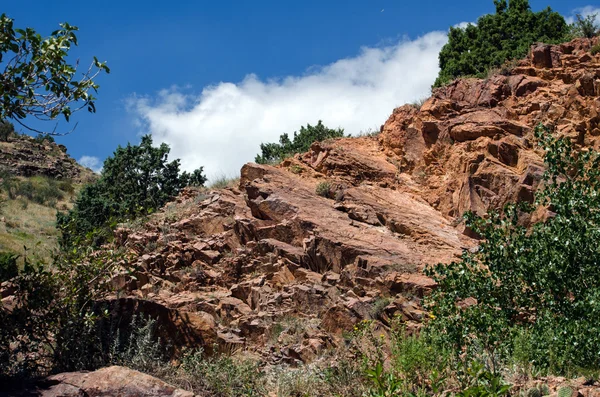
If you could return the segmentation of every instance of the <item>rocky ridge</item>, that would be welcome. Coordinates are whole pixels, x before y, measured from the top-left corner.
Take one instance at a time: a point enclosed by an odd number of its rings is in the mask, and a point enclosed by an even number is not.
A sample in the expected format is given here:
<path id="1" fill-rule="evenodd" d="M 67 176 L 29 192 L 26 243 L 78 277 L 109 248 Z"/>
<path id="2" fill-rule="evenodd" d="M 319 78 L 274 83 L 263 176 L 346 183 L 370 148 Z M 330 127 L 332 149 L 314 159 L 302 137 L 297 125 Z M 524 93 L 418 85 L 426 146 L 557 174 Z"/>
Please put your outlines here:
<path id="1" fill-rule="evenodd" d="M 392 317 L 400 316 L 410 330 L 417 329 L 425 314 L 421 308 L 421 298 L 436 285 L 421 273 L 426 265 L 452 261 L 477 244 L 459 220 L 467 209 L 480 213 L 514 200 L 531 200 L 543 172 L 542 154 L 536 147 L 532 131 L 540 122 L 553 127 L 557 135 L 570 137 L 581 146 L 598 148 L 600 129 L 600 56 L 591 56 L 589 50 L 597 40 L 580 39 L 563 45 L 533 45 L 530 58 L 519 62 L 509 73 L 494 75 L 485 80 L 463 79 L 438 90 L 419 109 L 409 104 L 396 109 L 376 137 L 345 138 L 313 144 L 309 152 L 295 156 L 276 167 L 248 163 L 242 168 L 239 187 L 221 190 L 186 190 L 145 225 L 118 229 L 116 245 L 126 248 L 133 258 L 113 280 L 114 287 L 122 293 L 109 302 L 115 314 L 141 312 L 157 315 L 179 345 L 242 349 L 274 364 L 310 362 L 328 349 L 343 345 L 344 336 L 361 320 L 376 320 L 384 332 Z M 317 186 L 324 197 L 316 195 Z"/>
<path id="2" fill-rule="evenodd" d="M 16 135 L 12 134 L 6 142 L 0 142 L 0 169 L 13 176 L 29 177 L 38 175 L 56 179 L 69 179 L 75 182 L 85 183 L 95 179 L 95 174 L 91 169 L 81 166 L 71 157 L 67 153 L 67 148 L 63 145 L 57 144 L 46 139 L 41 140 L 25 135 Z"/>

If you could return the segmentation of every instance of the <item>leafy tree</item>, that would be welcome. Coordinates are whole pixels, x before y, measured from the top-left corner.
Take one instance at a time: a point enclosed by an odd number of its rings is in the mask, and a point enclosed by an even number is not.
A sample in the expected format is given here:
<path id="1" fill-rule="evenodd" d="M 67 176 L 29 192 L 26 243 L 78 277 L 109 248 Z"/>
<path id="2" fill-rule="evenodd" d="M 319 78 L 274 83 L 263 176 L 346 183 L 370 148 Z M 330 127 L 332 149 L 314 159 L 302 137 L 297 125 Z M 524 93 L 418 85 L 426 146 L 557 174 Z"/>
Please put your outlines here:
<path id="1" fill-rule="evenodd" d="M 344 129 L 331 129 L 324 126 L 320 120 L 317 125 L 312 126 L 308 123 L 306 127 L 302 126 L 299 133 L 294 131 L 293 141 L 290 139 L 287 133 L 280 135 L 279 143 L 268 143 L 260 145 L 262 154 L 256 156 L 255 163 L 264 164 L 278 162 L 297 153 L 302 153 L 308 151 L 312 143 L 318 141 L 322 141 L 326 139 L 344 137 Z"/>
<path id="2" fill-rule="evenodd" d="M 596 23 L 597 14 L 588 15 L 585 18 L 578 14 L 576 16 L 576 21 L 573 23 L 572 28 L 573 34 L 578 37 L 591 38 L 595 37 L 599 33 L 599 29 Z"/>
<path id="3" fill-rule="evenodd" d="M 501 66 L 505 61 L 524 57 L 532 43 L 537 42 L 557 43 L 565 41 L 568 37 L 569 27 L 562 16 L 548 8 L 539 12 L 532 12 L 528 0 L 511 0 L 509 5 L 506 0 L 494 0 L 497 13 L 485 15 L 479 18 L 476 25 L 469 24 L 466 28 L 451 27 L 449 33 L 449 41 L 442 49 L 439 56 L 440 73 L 433 86 L 438 87 L 456 78 L 463 76 L 482 76 L 489 68 Z"/>
<path id="4" fill-rule="evenodd" d="M 152 137 L 146 134 L 139 145 L 119 146 L 112 156 L 105 160 L 100 179 L 84 188 L 77 199 L 74 207 L 68 214 L 58 214 L 58 225 L 62 232 L 62 245 L 66 247 L 78 240 L 90 240 L 94 246 L 100 244 L 106 239 L 115 223 L 127 219 L 132 219 L 138 216 L 151 213 L 162 206 L 170 199 L 177 195 L 182 188 L 190 184 L 201 185 L 206 181 L 201 168 L 191 174 L 179 172 L 180 163 L 179 159 L 168 162 L 170 148 L 164 143 L 157 147 L 152 147 Z"/>
<path id="5" fill-rule="evenodd" d="M 575 368 L 600 369 L 600 268 L 598 262 L 600 248 L 600 154 L 593 150 L 576 152 L 568 139 L 554 139 L 547 129 L 540 126 L 535 132 L 546 152 L 545 161 L 548 168 L 544 178 L 544 188 L 537 193 L 537 205 L 552 210 L 552 216 L 546 221 L 527 228 L 523 225 L 523 217 L 532 212 L 534 206 L 510 205 L 501 213 L 493 212 L 486 218 L 479 218 L 469 213 L 467 217 L 468 224 L 484 238 L 477 252 L 464 254 L 462 261 L 430 268 L 429 273 L 439 284 L 439 289 L 432 295 L 432 308 L 435 319 L 430 325 L 459 351 L 463 348 L 481 348 L 491 357 L 497 357 L 502 352 L 519 350 L 524 362 L 533 362 L 540 369 L 550 370 L 564 373 Z"/>
<path id="6" fill-rule="evenodd" d="M 0 105 L 0 121 L 11 119 L 31 130 L 35 130 L 21 122 L 29 115 L 41 120 L 53 120 L 62 114 L 68 122 L 72 113 L 84 108 L 91 112 L 95 112 L 95 98 L 90 92 L 96 92 L 99 86 L 93 80 L 102 72 L 110 72 L 105 62 L 100 62 L 95 58 L 90 66 L 80 79 L 76 79 L 77 65 L 70 65 L 66 60 L 72 46 L 77 45 L 77 38 L 75 34 L 78 28 L 67 23 L 60 24 L 60 29 L 55 31 L 48 37 L 44 38 L 32 28 L 20 29 L 14 28 L 12 19 L 2 13 L 0 17 L 0 68 Z"/>

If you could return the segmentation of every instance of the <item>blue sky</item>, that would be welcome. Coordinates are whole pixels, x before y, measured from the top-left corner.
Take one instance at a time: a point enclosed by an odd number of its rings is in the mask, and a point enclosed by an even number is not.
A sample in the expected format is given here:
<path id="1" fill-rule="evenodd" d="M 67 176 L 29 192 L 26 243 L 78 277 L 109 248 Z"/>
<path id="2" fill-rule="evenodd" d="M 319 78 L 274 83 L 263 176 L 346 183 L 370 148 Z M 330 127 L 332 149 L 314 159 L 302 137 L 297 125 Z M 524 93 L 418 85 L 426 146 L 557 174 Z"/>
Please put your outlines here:
<path id="1" fill-rule="evenodd" d="M 96 115 L 80 114 L 75 118 L 79 123 L 76 132 L 56 140 L 66 145 L 72 157 L 103 160 L 120 144 L 139 141 L 140 133 L 152 132 L 156 142 L 163 141 L 172 145 L 172 155 L 181 158 L 184 168 L 191 169 L 203 164 L 209 176 L 235 175 L 243 163 L 252 160 L 261 142 L 276 140 L 281 132 L 293 132 L 301 125 L 322 119 L 327 126 L 344 128 L 353 133 L 382 125 L 394 107 L 426 96 L 437 71 L 437 53 L 445 41 L 444 33 L 450 25 L 477 20 L 477 16 L 494 11 L 493 0 L 471 0 L 456 2 L 433 0 L 412 1 L 398 0 L 306 0 L 301 2 L 265 1 L 105 1 L 98 3 L 75 1 L 53 2 L 32 0 L 27 2 L 6 2 L 0 9 L 14 19 L 17 27 L 29 26 L 46 35 L 64 21 L 79 27 L 79 47 L 72 52 L 85 66 L 93 55 L 108 62 L 112 74 L 100 77 Z M 592 0 L 531 0 L 531 6 L 536 11 L 549 6 L 566 16 L 572 16 L 575 9 L 592 5 Z M 61 123 L 58 130 L 70 130 L 69 124 Z"/>

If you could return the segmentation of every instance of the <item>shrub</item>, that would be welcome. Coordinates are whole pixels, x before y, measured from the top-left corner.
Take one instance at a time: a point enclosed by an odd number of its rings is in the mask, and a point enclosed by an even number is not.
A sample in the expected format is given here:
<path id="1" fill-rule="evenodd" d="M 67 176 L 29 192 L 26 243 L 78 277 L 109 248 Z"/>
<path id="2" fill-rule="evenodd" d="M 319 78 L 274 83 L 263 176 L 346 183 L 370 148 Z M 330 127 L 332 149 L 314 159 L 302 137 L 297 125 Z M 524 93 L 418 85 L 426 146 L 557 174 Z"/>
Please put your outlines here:
<path id="1" fill-rule="evenodd" d="M 157 147 L 152 147 L 152 137 L 146 134 L 138 146 L 129 144 L 125 147 L 118 147 L 112 156 L 105 160 L 100 179 L 82 189 L 76 200 L 74 208 L 67 213 L 59 213 L 57 217 L 57 225 L 61 231 L 60 245 L 64 248 L 87 241 L 94 246 L 102 245 L 110 236 L 112 228 L 119 222 L 152 213 L 178 194 L 180 190 L 189 184 L 202 184 L 206 180 L 200 168 L 192 173 L 179 173 L 180 160 L 167 162 L 170 148 L 164 143 Z"/>
<path id="2" fill-rule="evenodd" d="M 470 24 L 465 28 L 451 27 L 448 35 L 449 41 L 442 49 L 439 56 L 440 73 L 433 86 L 439 87 L 460 76 L 474 76 L 483 77 L 488 69 L 492 67 L 500 67 L 505 61 L 524 57 L 527 53 L 531 44 L 539 41 L 551 43 L 562 42 L 568 40 L 569 28 L 563 17 L 549 8 L 539 12 L 532 12 L 528 0 L 499 0 L 495 0 L 496 14 L 488 14 L 480 17 L 475 25 Z"/>
<path id="3" fill-rule="evenodd" d="M 316 194 L 322 197 L 329 198 L 331 186 L 329 182 L 320 182 L 316 187 L 316 191 L 315 189 Z"/>
<path id="4" fill-rule="evenodd" d="M 389 332 L 385 331 L 373 321 L 363 321 L 356 326 L 351 342 L 350 350 L 356 354 L 361 361 L 364 376 L 370 385 L 371 396 L 404 395 L 423 395 L 430 394 L 437 395 L 446 389 L 448 377 L 453 371 L 455 365 L 449 352 L 438 344 L 435 338 L 430 335 L 408 335 L 400 319 L 393 319 Z"/>
<path id="5" fill-rule="evenodd" d="M 6 378 L 43 376 L 53 371 L 67 371 L 93 368 L 98 362 L 98 337 L 96 330 L 98 315 L 94 313 L 92 305 L 93 300 L 100 297 L 107 288 L 109 279 L 110 267 L 107 255 L 101 255 L 91 260 L 55 261 L 52 271 L 47 270 L 47 265 L 40 263 L 31 263 L 25 258 L 23 269 L 10 281 L 15 287 L 16 306 L 10 309 L 0 305 L 0 379 Z"/>
<path id="6" fill-rule="evenodd" d="M 47 133 L 43 134 L 44 133 L 38 133 L 34 139 L 35 142 L 42 144 L 45 142 L 50 143 L 54 143 L 55 141 L 54 137 L 51 135 Z"/>
<path id="7" fill-rule="evenodd" d="M 312 126 L 308 123 L 306 127 L 302 126 L 299 133 L 294 131 L 293 141 L 290 139 L 287 133 L 280 135 L 279 143 L 260 144 L 261 154 L 256 156 L 255 163 L 262 164 L 277 163 L 288 157 L 292 156 L 297 153 L 303 153 L 309 150 L 310 146 L 317 141 L 322 141 L 326 139 L 344 137 L 344 129 L 330 129 L 323 125 L 322 121 L 318 121 L 318 125 Z"/>
<path id="8" fill-rule="evenodd" d="M 576 20 L 571 26 L 573 34 L 578 37 L 591 38 L 595 37 L 599 31 L 596 21 L 597 14 L 588 15 L 585 18 L 578 14 L 576 16 Z"/>
<path id="9" fill-rule="evenodd" d="M 10 137 L 15 135 L 14 125 L 11 123 L 3 121 L 0 121 L 0 141 L 2 141 L 7 142 Z"/>
<path id="10" fill-rule="evenodd" d="M 591 55 L 596 55 L 600 53 L 600 43 L 593 46 L 590 51 Z"/>
<path id="11" fill-rule="evenodd" d="M 544 176 L 544 188 L 538 191 L 536 203 L 552 210 L 550 218 L 529 228 L 523 226 L 523 218 L 533 211 L 533 207 L 525 204 L 508 206 L 501 212 L 491 212 L 485 219 L 467 213 L 467 224 L 483 237 L 478 252 L 464 254 L 462 260 L 448 265 L 438 265 L 428 269 L 428 273 L 440 285 L 429 301 L 434 318 L 428 326 L 457 351 L 464 348 L 471 352 L 479 351 L 496 372 L 498 362 L 510 355 L 519 355 L 521 360 L 531 360 L 538 369 L 566 374 L 583 369 L 600 369 L 600 326 L 596 318 L 600 310 L 600 268 L 597 264 L 600 248 L 597 242 L 600 237 L 600 155 L 593 150 L 575 151 L 569 139 L 554 139 L 546 128 L 539 126 L 536 130 L 536 135 L 545 151 L 545 162 L 548 168 Z"/>

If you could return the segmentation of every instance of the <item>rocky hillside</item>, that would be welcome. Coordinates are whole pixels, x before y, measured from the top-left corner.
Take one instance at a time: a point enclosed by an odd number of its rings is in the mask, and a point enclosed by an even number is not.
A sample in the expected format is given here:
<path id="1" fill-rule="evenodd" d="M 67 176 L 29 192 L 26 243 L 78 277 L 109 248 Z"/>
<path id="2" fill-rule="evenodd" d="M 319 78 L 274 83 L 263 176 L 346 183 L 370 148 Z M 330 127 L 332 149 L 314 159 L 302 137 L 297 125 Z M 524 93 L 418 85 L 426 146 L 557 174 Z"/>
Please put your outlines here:
<path id="1" fill-rule="evenodd" d="M 46 139 L 38 139 L 25 135 L 11 135 L 6 142 L 0 142 L 0 170 L 2 170 L 10 175 L 26 177 L 37 176 L 45 176 L 55 179 L 68 179 L 77 182 L 86 182 L 95 179 L 93 171 L 80 165 L 71 157 L 67 153 L 67 148 L 63 145 L 57 144 Z"/>
<path id="2" fill-rule="evenodd" d="M 418 328 L 423 315 L 420 299 L 435 285 L 420 272 L 425 265 L 451 261 L 476 245 L 459 219 L 467 209 L 482 213 L 512 200 L 531 200 L 544 168 L 532 131 L 540 122 L 554 128 L 557 135 L 570 137 L 581 146 L 598 147 L 600 131 L 600 55 L 590 56 L 590 48 L 599 39 L 581 39 L 561 45 L 535 45 L 529 58 L 484 80 L 463 79 L 437 90 L 419 109 L 408 104 L 395 110 L 376 137 L 347 138 L 313 144 L 309 152 L 287 160 L 277 167 L 249 164 L 242 167 L 239 187 L 221 190 L 187 190 L 146 224 L 118 229 L 117 245 L 126 248 L 133 258 L 112 281 L 121 294 L 113 299 L 114 310 L 123 313 L 143 312 L 160 317 L 165 329 L 182 345 L 202 346 L 210 350 L 215 345 L 249 352 L 271 363 L 307 363 L 329 348 L 343 345 L 345 336 L 361 320 L 374 319 L 380 323 L 383 331 L 393 315 L 400 315 L 411 329 Z"/>
<path id="3" fill-rule="evenodd" d="M 26 250 L 33 252 L 43 260 L 48 261 L 57 247 L 58 232 L 55 227 L 56 211 L 70 208 L 77 192 L 84 184 L 96 178 L 96 174 L 91 170 L 80 165 L 66 153 L 66 148 L 47 139 L 34 138 L 24 135 L 11 134 L 6 141 L 0 141 L 0 251 L 14 252 L 23 255 Z"/>
<path id="4" fill-rule="evenodd" d="M 553 128 L 557 135 L 569 137 L 580 147 L 598 147 L 600 131 L 600 55 L 591 56 L 590 49 L 598 40 L 581 39 L 561 45 L 534 45 L 530 57 L 483 80 L 463 79 L 439 89 L 419 108 L 409 105 L 395 109 L 377 136 L 339 139 L 313 144 L 307 153 L 299 154 L 275 167 L 249 163 L 242 168 L 239 186 L 225 189 L 188 189 L 149 219 L 120 226 L 111 252 L 123 253 L 112 281 L 115 293 L 100 304 L 126 324 L 129 316 L 144 314 L 158 320 L 160 338 L 174 343 L 176 349 L 188 347 L 235 352 L 260 359 L 265 365 L 287 364 L 292 366 L 314 362 L 325 354 L 345 346 L 353 330 L 362 321 L 372 319 L 381 335 L 388 332 L 392 317 L 400 317 L 410 332 L 418 329 L 427 313 L 422 309 L 422 299 L 436 284 L 421 273 L 426 265 L 452 262 L 466 250 L 476 249 L 477 241 L 460 219 L 467 209 L 480 213 L 515 200 L 531 201 L 545 168 L 532 131 L 540 122 Z M 155 379 L 119 366 L 88 373 L 60 374 L 47 379 L 45 395 L 115 394 L 140 395 L 191 395 Z M 598 388 L 584 378 L 570 383 L 579 396 L 597 395 Z M 546 379 L 553 397 L 565 378 Z"/>

